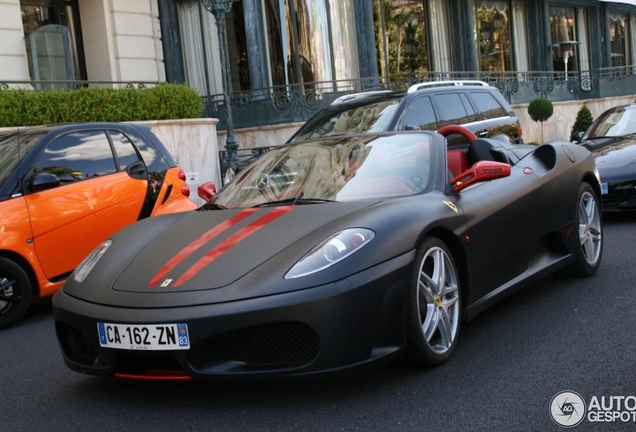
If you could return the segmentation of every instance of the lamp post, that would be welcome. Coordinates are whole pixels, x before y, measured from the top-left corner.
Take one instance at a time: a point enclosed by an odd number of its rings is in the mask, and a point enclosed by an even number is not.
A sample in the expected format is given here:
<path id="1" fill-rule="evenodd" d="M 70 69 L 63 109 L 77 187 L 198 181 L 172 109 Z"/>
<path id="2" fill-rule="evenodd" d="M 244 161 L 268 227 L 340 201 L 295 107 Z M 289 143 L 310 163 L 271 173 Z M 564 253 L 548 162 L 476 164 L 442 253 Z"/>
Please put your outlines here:
<path id="1" fill-rule="evenodd" d="M 555 47 L 559 49 L 564 61 L 565 79 L 567 82 L 568 78 L 568 64 L 570 56 L 573 54 L 574 48 L 577 44 L 578 45 L 582 43 L 574 40 L 565 40 L 552 45 L 552 47 Z"/>
<path id="2" fill-rule="evenodd" d="M 412 26 L 412 22 L 409 22 L 405 30 L 405 36 L 404 43 L 405 53 L 409 61 L 409 66 L 414 73 L 417 64 L 416 60 L 418 51 L 418 43 L 415 37 L 416 28 Z"/>
<path id="3" fill-rule="evenodd" d="M 234 0 L 202 0 L 205 9 L 214 15 L 217 29 L 219 44 L 219 48 L 222 76 L 223 98 L 225 109 L 226 131 L 226 142 L 225 147 L 228 154 L 228 166 L 231 168 L 238 164 L 238 144 L 234 136 L 230 95 L 230 74 L 229 61 L 226 46 L 226 35 L 225 16 L 230 10 Z"/>

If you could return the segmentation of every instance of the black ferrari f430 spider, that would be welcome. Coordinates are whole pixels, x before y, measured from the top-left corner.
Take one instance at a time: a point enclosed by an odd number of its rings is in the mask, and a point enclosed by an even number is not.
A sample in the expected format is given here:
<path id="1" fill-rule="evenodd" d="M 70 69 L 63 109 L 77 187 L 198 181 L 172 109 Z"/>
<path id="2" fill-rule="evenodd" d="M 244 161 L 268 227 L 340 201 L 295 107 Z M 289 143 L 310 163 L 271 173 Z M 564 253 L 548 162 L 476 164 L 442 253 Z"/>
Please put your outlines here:
<path id="1" fill-rule="evenodd" d="M 200 195 L 210 199 L 198 210 L 152 218 L 134 224 L 106 240 L 80 264 L 53 300 L 55 326 L 65 364 L 77 372 L 97 375 L 166 380 L 301 377 L 346 371 L 404 358 L 420 366 L 442 365 L 457 347 L 461 325 L 504 296 L 558 270 L 578 275 L 594 275 L 602 259 L 602 233 L 599 177 L 592 154 L 583 147 L 560 141 L 537 146 L 515 145 L 492 139 L 478 139 L 463 127 L 449 126 L 434 132 L 400 132 L 332 137 L 284 145 L 263 155 L 217 193 L 210 184 L 200 187 Z M 445 135 L 461 132 L 471 143 L 466 149 L 448 150 Z"/>

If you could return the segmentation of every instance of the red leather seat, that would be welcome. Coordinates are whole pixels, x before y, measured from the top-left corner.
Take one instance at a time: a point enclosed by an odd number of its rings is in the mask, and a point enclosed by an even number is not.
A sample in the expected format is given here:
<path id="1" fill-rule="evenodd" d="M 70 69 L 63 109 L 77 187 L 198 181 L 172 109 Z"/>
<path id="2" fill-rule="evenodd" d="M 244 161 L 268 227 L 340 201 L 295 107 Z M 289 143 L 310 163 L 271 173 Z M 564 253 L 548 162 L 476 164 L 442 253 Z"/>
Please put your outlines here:
<path id="1" fill-rule="evenodd" d="M 458 176 L 468 168 L 468 163 L 466 155 L 462 150 L 451 150 L 447 152 L 448 163 L 448 167 L 454 177 Z"/>

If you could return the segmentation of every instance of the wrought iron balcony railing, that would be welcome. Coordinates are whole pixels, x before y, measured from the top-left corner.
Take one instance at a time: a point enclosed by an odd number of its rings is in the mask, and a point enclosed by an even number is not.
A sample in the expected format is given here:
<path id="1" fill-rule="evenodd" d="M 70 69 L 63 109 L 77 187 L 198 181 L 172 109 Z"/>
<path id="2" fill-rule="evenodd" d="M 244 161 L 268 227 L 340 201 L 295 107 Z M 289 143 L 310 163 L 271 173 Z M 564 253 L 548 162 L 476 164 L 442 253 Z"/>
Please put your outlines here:
<path id="1" fill-rule="evenodd" d="M 582 71 L 554 72 L 528 72 L 510 71 L 478 72 L 474 71 L 452 72 L 427 72 L 419 71 L 382 77 L 303 83 L 234 92 L 231 96 L 233 123 L 234 128 L 245 128 L 279 124 L 303 122 L 340 96 L 361 91 L 384 89 L 406 89 L 414 83 L 433 81 L 471 79 L 481 80 L 497 87 L 512 105 L 528 103 L 539 96 L 554 101 L 580 100 L 629 95 L 636 93 L 636 65 Z M 19 87 L 37 90 L 60 89 L 77 89 L 88 86 L 142 88 L 159 84 L 155 82 L 58 81 L 0 81 L 0 89 Z M 219 119 L 218 130 L 225 130 L 225 108 L 222 94 L 202 96 L 204 104 L 204 117 L 214 117 Z"/>
<path id="2" fill-rule="evenodd" d="M 75 90 L 86 87 L 124 88 L 137 88 L 141 89 L 147 87 L 159 84 L 158 82 L 138 82 L 116 81 L 99 81 L 77 80 L 38 80 L 26 81 L 4 80 L 0 80 L 0 89 L 5 90 L 11 88 L 19 88 L 37 90 Z"/>
<path id="3" fill-rule="evenodd" d="M 253 127 L 285 123 L 303 122 L 341 95 L 369 90 L 386 89 L 406 89 L 413 84 L 421 82 L 449 80 L 482 80 L 497 88 L 512 105 L 528 103 L 539 96 L 554 101 L 580 100 L 634 94 L 636 86 L 636 65 L 585 71 L 553 72 L 424 72 L 418 71 L 413 73 L 361 79 L 306 83 L 234 92 L 231 98 L 234 128 Z M 220 118 L 218 129 L 224 129 L 224 108 L 221 95 L 203 96 L 206 116 Z"/>

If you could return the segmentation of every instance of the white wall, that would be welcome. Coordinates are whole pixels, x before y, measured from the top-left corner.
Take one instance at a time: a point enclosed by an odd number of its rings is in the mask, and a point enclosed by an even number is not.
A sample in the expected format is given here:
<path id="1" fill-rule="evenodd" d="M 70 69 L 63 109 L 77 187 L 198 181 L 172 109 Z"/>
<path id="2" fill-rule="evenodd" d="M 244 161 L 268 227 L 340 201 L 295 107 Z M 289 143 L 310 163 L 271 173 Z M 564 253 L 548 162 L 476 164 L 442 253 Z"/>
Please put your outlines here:
<path id="1" fill-rule="evenodd" d="M 606 110 L 612 107 L 632 103 L 636 100 L 636 95 L 575 101 L 553 102 L 554 111 L 552 116 L 541 125 L 541 123 L 533 121 L 528 113 L 528 104 L 521 104 L 512 106 L 519 119 L 522 126 L 524 143 L 535 142 L 540 144 L 552 141 L 569 141 L 572 128 L 576 120 L 578 112 L 583 105 L 587 105 L 591 112 L 593 119 L 595 119 Z"/>
<path id="2" fill-rule="evenodd" d="M 26 53 L 20 6 L 19 0 L 0 0 L 0 82 L 7 81 L 29 81 L 28 63 Z"/>
<path id="3" fill-rule="evenodd" d="M 216 126 L 219 120 L 210 118 L 201 119 L 185 119 L 138 122 L 149 126 L 154 134 L 161 140 L 182 169 L 187 173 L 195 176 L 188 175 L 187 183 L 194 189 L 201 184 L 210 181 L 214 182 L 218 187 L 221 183 L 219 157 L 219 149 Z M 196 195 L 196 189 L 192 192 Z"/>
<path id="4" fill-rule="evenodd" d="M 91 81 L 125 81 L 148 82 L 165 82 L 165 76 L 157 0 L 79 0 L 79 5 L 88 78 Z"/>

